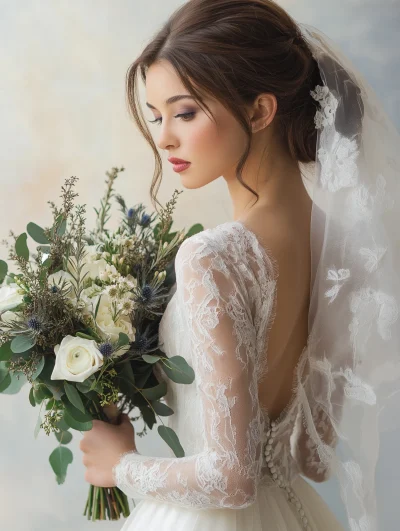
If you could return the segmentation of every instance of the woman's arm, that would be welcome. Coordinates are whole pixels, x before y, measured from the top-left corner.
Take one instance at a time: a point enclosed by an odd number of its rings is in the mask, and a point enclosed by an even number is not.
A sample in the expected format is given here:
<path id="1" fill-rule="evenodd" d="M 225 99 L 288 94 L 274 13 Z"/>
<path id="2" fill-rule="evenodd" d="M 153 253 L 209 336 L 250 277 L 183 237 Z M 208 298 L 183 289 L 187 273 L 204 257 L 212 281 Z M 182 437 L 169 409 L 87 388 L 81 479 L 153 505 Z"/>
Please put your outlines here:
<path id="1" fill-rule="evenodd" d="M 244 306 L 247 301 L 245 294 L 240 292 L 228 260 L 210 246 L 206 236 L 202 233 L 185 241 L 177 253 L 175 264 L 176 269 L 178 308 L 184 312 L 189 332 L 196 386 L 200 403 L 201 415 L 199 419 L 203 427 L 203 450 L 197 454 L 181 458 L 159 458 L 140 455 L 136 452 L 125 453 L 113 470 L 116 484 L 124 493 L 133 498 L 152 498 L 183 506 L 201 509 L 226 507 L 239 509 L 249 506 L 255 501 L 262 462 L 261 424 L 263 419 L 258 400 L 258 387 L 256 377 L 256 331 Z"/>

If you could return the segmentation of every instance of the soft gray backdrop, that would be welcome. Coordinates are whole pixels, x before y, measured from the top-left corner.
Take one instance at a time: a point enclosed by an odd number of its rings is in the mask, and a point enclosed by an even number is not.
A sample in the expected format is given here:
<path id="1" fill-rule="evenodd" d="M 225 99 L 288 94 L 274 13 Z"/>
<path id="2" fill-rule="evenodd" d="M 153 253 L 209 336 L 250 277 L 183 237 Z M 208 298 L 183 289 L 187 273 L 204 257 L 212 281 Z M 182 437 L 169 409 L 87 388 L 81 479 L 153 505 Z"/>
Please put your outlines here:
<path id="1" fill-rule="evenodd" d="M 12 229 L 18 234 L 25 230 L 27 222 L 33 221 L 43 226 L 51 221 L 48 199 L 57 202 L 64 179 L 73 175 L 78 176 L 79 202 L 88 204 L 88 225 L 94 220 L 93 206 L 97 206 L 103 191 L 105 172 L 116 166 L 125 166 L 126 170 L 117 182 L 117 188 L 131 206 L 142 201 L 151 209 L 149 190 L 153 169 L 152 153 L 133 125 L 126 110 L 124 85 L 127 68 L 147 41 L 172 11 L 183 2 L 178 0 L 88 0 L 81 2 L 38 0 L 20 0 L 16 2 L 0 0 L 0 154 L 2 166 L 1 177 L 0 240 Z M 0 395 L 0 528 L 9 531 L 64 531 L 94 529 L 94 524 L 85 520 L 82 514 L 88 488 L 78 446 L 81 435 L 77 432 L 71 445 L 75 458 L 64 485 L 58 487 L 47 458 L 57 444 L 56 439 L 41 432 L 37 440 L 32 437 L 39 410 L 31 407 L 28 401 L 29 386 L 25 386 L 19 395 Z M 399 50 L 400 0 L 338 0 L 327 2 L 312 0 L 279 0 L 296 20 L 316 25 L 340 44 L 371 83 L 399 128 L 400 124 L 400 54 Z M 189 228 L 193 222 L 201 222 L 207 228 L 232 219 L 230 200 L 223 179 L 219 180 L 200 190 L 186 190 L 179 197 L 175 217 L 176 228 Z M 150 455 L 164 455 L 165 447 L 155 428 L 147 437 L 137 440 L 138 451 Z M 343 522 L 344 516 L 341 500 L 334 482 L 315 486 Z M 164 204 L 170 199 L 175 188 L 182 190 L 179 176 L 167 166 L 158 199 Z M 384 482 L 399 481 L 395 463 L 386 462 L 384 442 L 379 480 Z M 387 512 L 382 530 L 398 530 L 397 517 Z M 96 523 L 98 529 L 121 529 L 121 522 Z M 384 507 L 393 500 L 381 497 L 378 502 Z M 6 249 L 1 246 L 0 257 L 6 259 Z M 195 211 L 189 205 L 195 198 L 197 207 Z"/>

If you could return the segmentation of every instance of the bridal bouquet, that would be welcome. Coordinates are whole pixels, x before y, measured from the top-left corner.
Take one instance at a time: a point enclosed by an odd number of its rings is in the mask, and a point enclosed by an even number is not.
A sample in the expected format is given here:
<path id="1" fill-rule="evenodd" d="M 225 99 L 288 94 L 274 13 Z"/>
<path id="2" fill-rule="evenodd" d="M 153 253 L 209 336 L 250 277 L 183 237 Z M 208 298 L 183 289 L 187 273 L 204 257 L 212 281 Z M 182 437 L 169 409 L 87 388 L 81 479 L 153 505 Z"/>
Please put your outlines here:
<path id="1" fill-rule="evenodd" d="M 71 430 L 83 431 L 92 429 L 92 419 L 117 423 L 122 412 L 128 414 L 136 407 L 140 414 L 131 420 L 143 419 L 144 429 L 136 434 L 142 436 L 160 419 L 159 434 L 179 458 L 185 455 L 175 431 L 163 424 L 160 418 L 174 413 L 162 400 L 167 391 L 166 381 L 158 382 L 154 368 L 159 365 L 168 377 L 177 383 L 191 384 L 195 373 L 181 356 L 168 357 L 159 349 L 158 328 L 175 281 L 174 258 L 184 238 L 203 230 L 202 225 L 196 223 L 186 235 L 181 232 L 170 232 L 176 195 L 161 212 L 160 221 L 152 227 L 154 219 L 144 212 L 143 205 L 128 209 L 123 198 L 113 192 L 114 181 L 122 169 L 113 168 L 112 172 L 107 172 L 106 192 L 96 213 L 96 228 L 87 233 L 85 227 L 86 205 L 74 205 L 76 176 L 67 180 L 62 188 L 62 204 L 60 208 L 51 202 L 53 222 L 51 227 L 43 228 L 28 222 L 27 231 L 18 236 L 11 232 L 13 243 L 4 242 L 9 248 L 9 263 L 0 260 L 0 392 L 11 394 L 18 392 L 27 381 L 31 385 L 29 400 L 32 407 L 40 406 L 35 439 L 42 428 L 47 435 L 54 433 L 58 443 L 49 460 L 59 485 L 65 481 L 68 465 L 73 461 L 73 454 L 66 445 L 72 440 Z M 129 515 L 128 499 L 118 488 L 99 488 L 91 485 L 84 513 L 91 520 L 115 520 Z M 116 231 L 106 230 L 113 196 L 119 205 L 123 216 Z M 28 249 L 28 234 L 36 244 L 34 253 Z M 14 273 L 9 270 L 13 264 L 19 272 Z"/>

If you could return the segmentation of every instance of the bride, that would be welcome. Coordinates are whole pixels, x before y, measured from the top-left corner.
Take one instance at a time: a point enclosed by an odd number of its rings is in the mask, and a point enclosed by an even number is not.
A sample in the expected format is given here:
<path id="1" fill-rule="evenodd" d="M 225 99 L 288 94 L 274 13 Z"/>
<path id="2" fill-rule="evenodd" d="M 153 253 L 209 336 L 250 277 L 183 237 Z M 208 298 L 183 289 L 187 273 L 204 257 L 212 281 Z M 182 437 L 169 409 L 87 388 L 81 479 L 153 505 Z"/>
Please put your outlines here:
<path id="1" fill-rule="evenodd" d="M 394 264 L 396 225 L 393 221 L 395 200 L 399 195 L 399 136 L 370 87 L 336 45 L 318 29 L 296 22 L 271 0 L 191 0 L 176 10 L 131 66 L 127 76 L 127 93 L 132 115 L 154 152 L 157 167 L 151 190 L 152 194 L 163 172 L 157 147 L 166 152 L 184 187 L 197 190 L 223 175 L 232 201 L 234 219 L 184 240 L 175 259 L 176 288 L 160 324 L 160 343 L 167 356 L 182 355 L 195 370 L 195 383 L 182 387 L 168 380 L 167 404 L 176 412 L 168 419 L 185 449 L 185 458 L 140 455 L 135 447 L 134 430 L 127 415 L 119 427 L 96 420 L 80 442 L 87 481 L 96 486 L 115 486 L 138 501 L 122 530 L 341 531 L 342 526 L 306 478 L 318 483 L 337 477 L 351 531 L 377 531 L 378 523 L 374 477 L 379 447 L 378 415 L 399 382 L 399 331 L 393 326 L 398 316 L 399 281 Z M 156 146 L 138 103 L 138 74 L 146 84 L 146 103 L 159 127 Z"/>

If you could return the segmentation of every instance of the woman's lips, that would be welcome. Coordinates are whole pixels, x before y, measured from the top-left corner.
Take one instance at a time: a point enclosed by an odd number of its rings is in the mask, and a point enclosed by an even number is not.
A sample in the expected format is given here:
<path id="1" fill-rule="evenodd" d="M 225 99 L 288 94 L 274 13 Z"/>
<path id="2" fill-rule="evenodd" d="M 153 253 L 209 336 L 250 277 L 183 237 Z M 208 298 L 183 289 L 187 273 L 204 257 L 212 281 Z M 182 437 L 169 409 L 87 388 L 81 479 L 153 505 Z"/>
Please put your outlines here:
<path id="1" fill-rule="evenodd" d="M 173 164 L 173 170 L 176 172 L 181 172 L 185 170 L 189 167 L 191 163 L 189 162 L 185 163 L 181 163 Z"/>

